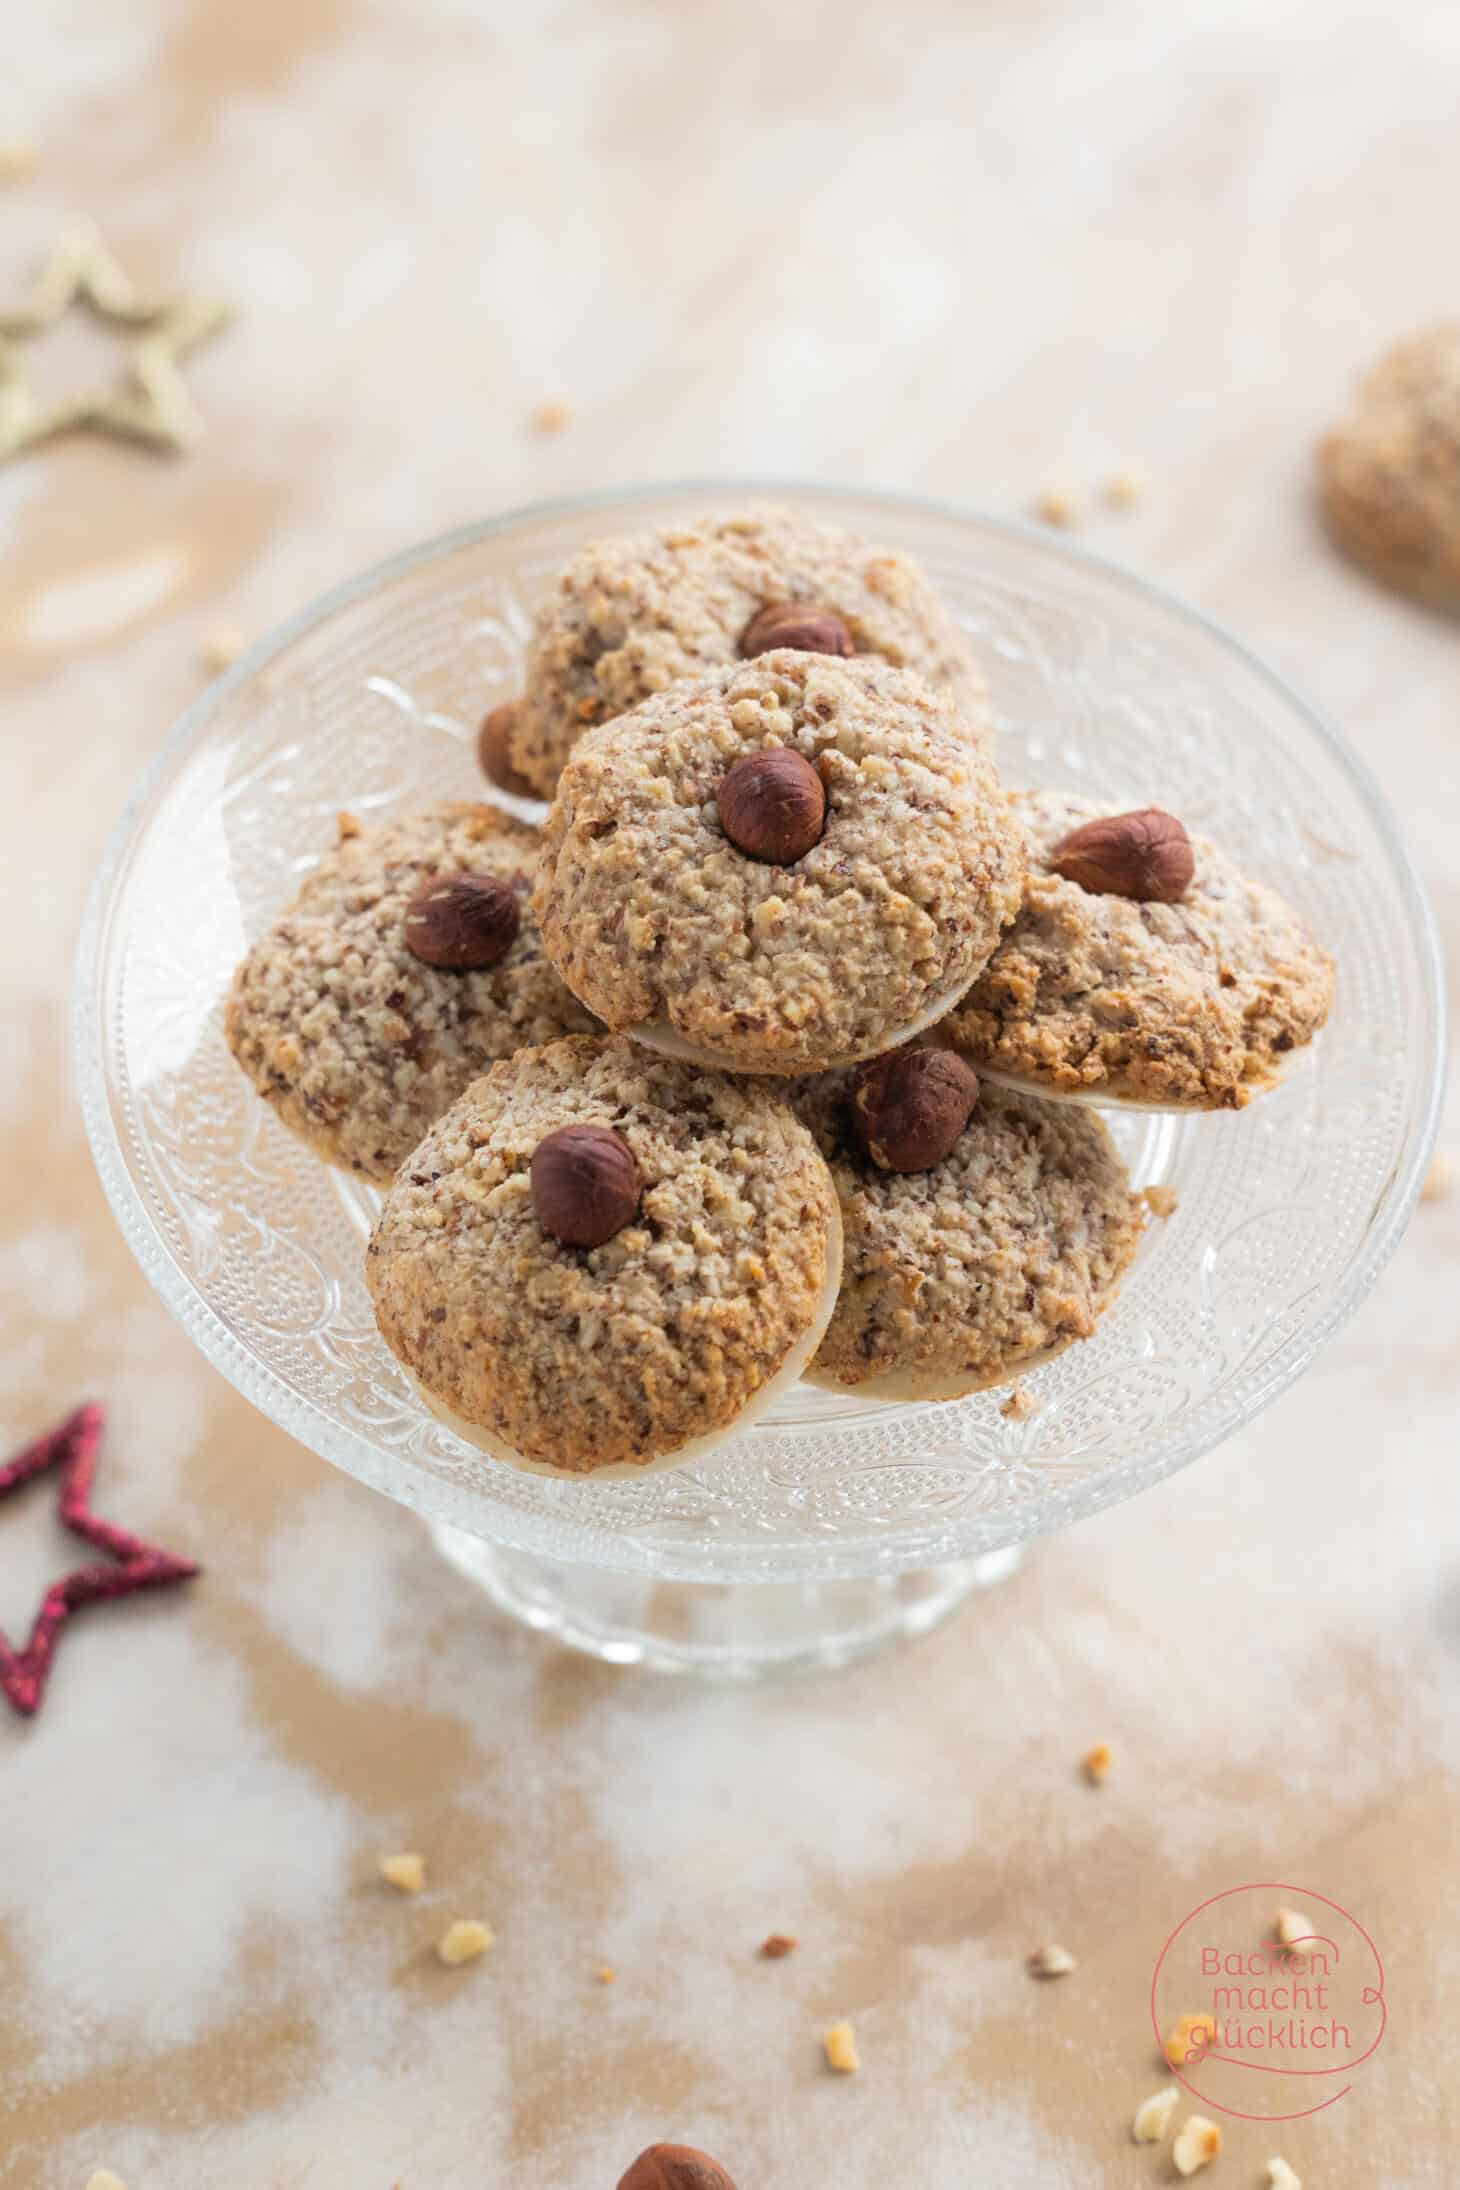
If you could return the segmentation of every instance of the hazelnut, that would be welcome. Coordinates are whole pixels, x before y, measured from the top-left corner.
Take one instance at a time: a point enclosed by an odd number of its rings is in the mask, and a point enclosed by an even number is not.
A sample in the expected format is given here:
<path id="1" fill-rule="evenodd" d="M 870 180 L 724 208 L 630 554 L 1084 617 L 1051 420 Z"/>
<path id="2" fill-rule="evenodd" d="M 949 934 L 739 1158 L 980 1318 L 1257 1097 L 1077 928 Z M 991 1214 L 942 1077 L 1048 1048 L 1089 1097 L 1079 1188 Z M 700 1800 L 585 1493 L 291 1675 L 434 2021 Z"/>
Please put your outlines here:
<path id="1" fill-rule="evenodd" d="M 490 1925 L 478 1919 L 459 1919 L 452 1922 L 437 1943 L 435 1952 L 439 1961 L 448 1967 L 455 1967 L 482 1957 L 493 1946 L 495 1936 Z"/>
<path id="2" fill-rule="evenodd" d="M 534 786 L 514 768 L 511 757 L 511 744 L 518 707 L 518 702 L 507 702 L 494 707 L 483 720 L 478 736 L 478 755 L 483 774 L 497 788 L 517 797 L 532 798 L 537 796 Z"/>
<path id="3" fill-rule="evenodd" d="M 977 1098 L 979 1081 L 971 1068 L 952 1051 L 930 1048 L 910 1048 L 892 1052 L 861 1067 L 853 1086 L 850 1109 L 855 1130 L 868 1156 L 881 1169 L 905 1174 L 930 1169 L 949 1155 L 967 1124 Z"/>
<path id="4" fill-rule="evenodd" d="M 1170 2065 L 1179 2068 L 1197 2064 L 1215 2042 L 1217 2031 L 1215 2017 L 1209 2012 L 1182 2014 L 1165 2039 L 1163 2050 Z"/>
<path id="5" fill-rule="evenodd" d="M 1221 2153 L 1223 2140 L 1220 2127 L 1206 2117 L 1195 2114 L 1188 2117 L 1174 2140 L 1171 2157 L 1179 2176 L 1188 2177 L 1202 2169 Z"/>
<path id="6" fill-rule="evenodd" d="M 794 1952 L 799 1942 L 794 1936 L 777 1933 L 772 1933 L 764 1941 L 759 1950 L 761 1958 L 775 1960 L 785 1958 Z"/>
<path id="7" fill-rule="evenodd" d="M 540 1141 L 531 1158 L 530 1177 L 535 1212 L 544 1231 L 565 1244 L 592 1249 L 605 1243 L 631 1222 L 639 1206 L 641 1179 L 636 1159 L 624 1139 L 609 1127 L 579 1123 L 557 1129 Z"/>
<path id="8" fill-rule="evenodd" d="M 1093 894 L 1112 894 L 1139 901 L 1175 902 L 1182 897 L 1193 879 L 1194 857 L 1190 839 L 1180 820 L 1155 807 L 1095 819 L 1066 834 L 1049 855 L 1053 871 Z"/>
<path id="9" fill-rule="evenodd" d="M 739 643 L 742 658 L 753 658 L 779 648 L 848 657 L 855 651 L 850 631 L 838 614 L 817 604 L 800 601 L 789 601 L 764 605 L 746 626 Z"/>
<path id="10" fill-rule="evenodd" d="M 1179 2102 L 1179 2089 L 1174 2083 L 1151 2095 L 1140 2104 L 1133 2118 L 1132 2135 L 1136 2143 L 1158 2143 L 1164 2140 Z"/>
<path id="11" fill-rule="evenodd" d="M 773 865 L 788 866 L 801 858 L 820 840 L 826 820 L 826 790 L 816 769 L 799 753 L 786 747 L 773 747 L 743 755 L 731 765 L 719 782 L 716 796 L 720 820 L 726 836 L 747 856 Z"/>
<path id="12" fill-rule="evenodd" d="M 435 968 L 453 970 L 479 970 L 500 962 L 518 934 L 520 914 L 516 893 L 508 883 L 496 877 L 461 873 L 431 878 L 419 888 L 409 902 L 405 917 L 405 940 L 412 954 Z"/>
<path id="13" fill-rule="evenodd" d="M 736 2190 L 732 2178 L 718 2162 L 699 2149 L 677 2144 L 658 2143 L 642 2152 L 620 2179 L 617 2190 Z"/>

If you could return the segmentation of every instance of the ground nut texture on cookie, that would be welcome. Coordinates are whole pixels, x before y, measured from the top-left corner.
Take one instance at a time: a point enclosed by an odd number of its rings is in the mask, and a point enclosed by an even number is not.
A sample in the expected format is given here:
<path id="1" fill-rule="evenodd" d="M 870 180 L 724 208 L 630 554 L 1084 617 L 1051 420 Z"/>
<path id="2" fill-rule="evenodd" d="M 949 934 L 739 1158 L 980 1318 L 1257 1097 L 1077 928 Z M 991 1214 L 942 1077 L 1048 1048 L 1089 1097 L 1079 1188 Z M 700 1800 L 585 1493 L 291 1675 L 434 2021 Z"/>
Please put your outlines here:
<path id="1" fill-rule="evenodd" d="M 589 735 L 572 756 L 547 819 L 535 903 L 549 955 L 579 997 L 615 1029 L 663 1024 L 682 1042 L 745 1070 L 792 1074 L 837 1064 L 887 1047 L 963 989 L 983 965 L 1020 898 L 1022 840 L 989 760 L 965 738 L 955 704 L 920 678 L 875 661 L 779 651 L 670 690 Z M 827 796 L 824 829 L 809 851 L 784 868 L 747 856 L 727 839 L 716 804 L 717 785 L 739 757 L 779 745 L 800 753 L 817 768 Z"/>
<path id="2" fill-rule="evenodd" d="M 1383 583 L 1441 606 L 1460 611 L 1460 324 L 1437 327 L 1397 345 L 1363 381 L 1352 415 L 1324 439 L 1319 450 L 1319 484 L 1324 516 L 1337 543 Z"/>
<path id="3" fill-rule="evenodd" d="M 941 1033 L 978 1063 L 1061 1094 L 1088 1092 L 1175 1108 L 1237 1108 L 1274 1079 L 1286 1054 L 1312 1038 L 1327 1016 L 1333 989 L 1333 963 L 1294 911 L 1271 888 L 1247 879 L 1211 841 L 1194 837 L 1195 878 L 1177 903 L 1143 902 L 1091 891 L 1051 871 L 1050 854 L 1069 832 L 1105 811 L 1089 799 L 1059 792 L 1022 792 L 1011 799 L 1029 842 L 1029 869 L 1020 912 L 966 998 L 942 1024 Z"/>
<path id="4" fill-rule="evenodd" d="M 522 1053 L 483 1076 L 437 1124 L 396 1178 L 368 1251 L 367 1280 L 384 1340 L 442 1406 L 531 1460 L 576 1472 L 650 1460 L 730 1426 L 822 1319 L 838 1232 L 835 1191 L 810 1133 L 772 1089 L 673 1063 L 622 1039 L 574 1038 Z M 535 1148 L 552 1132 L 571 1123 L 607 1127 L 628 1143 L 643 1184 L 637 1215 L 606 1244 L 589 1250 L 562 1245 L 545 1231 L 534 1208 L 529 1168 Z"/>
<path id="5" fill-rule="evenodd" d="M 528 900 L 538 841 L 536 833 L 491 806 L 449 803 L 344 839 L 305 881 L 291 907 L 251 950 L 235 976 L 225 1018 L 229 1047 L 259 1092 L 327 1159 L 374 1179 L 386 1180 L 434 1120 L 488 1064 L 527 1044 L 594 1027 L 594 1019 L 563 986 L 544 956 Z M 430 875 L 468 872 L 507 880 L 517 893 L 521 916 L 517 935 L 499 962 L 480 971 L 447 970 L 425 963 L 406 944 L 406 912 L 415 891 Z"/>
<path id="6" fill-rule="evenodd" d="M 566 568 L 536 617 L 523 698 L 508 740 L 507 760 L 547 798 L 569 752 L 590 725 L 617 716 L 673 683 L 739 659 L 741 638 L 757 611 L 784 601 L 803 601 L 831 611 L 846 625 L 856 652 L 916 669 L 957 698 L 970 734 L 991 738 L 983 682 L 961 632 L 917 564 L 907 556 L 868 545 L 848 531 L 807 520 L 779 506 L 677 524 L 643 536 L 610 538 L 585 547 Z"/>
<path id="7" fill-rule="evenodd" d="M 853 1076 L 837 1072 L 803 1084 L 796 1101 L 829 1161 L 841 1203 L 844 1231 L 843 1279 L 837 1305 L 814 1362 L 814 1371 L 850 1388 L 883 1376 L 918 1377 L 970 1389 L 1015 1373 L 1021 1365 L 1090 1333 L 1114 1295 L 1141 1237 L 1143 1210 L 1105 1128 L 1091 1112 L 1011 1094 L 985 1084 L 953 1151 L 927 1170 L 900 1173 L 881 1169 L 865 1153 L 848 1108 Z"/>

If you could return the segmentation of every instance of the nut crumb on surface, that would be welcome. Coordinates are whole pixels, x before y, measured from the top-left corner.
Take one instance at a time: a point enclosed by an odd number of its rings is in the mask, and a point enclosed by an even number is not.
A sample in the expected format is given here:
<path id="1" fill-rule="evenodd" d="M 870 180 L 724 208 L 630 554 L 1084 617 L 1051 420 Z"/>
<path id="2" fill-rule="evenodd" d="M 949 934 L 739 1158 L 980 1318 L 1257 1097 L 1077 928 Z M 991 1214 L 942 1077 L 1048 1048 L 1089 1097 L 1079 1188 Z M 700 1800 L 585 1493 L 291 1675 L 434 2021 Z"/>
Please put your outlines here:
<path id="1" fill-rule="evenodd" d="M 1301 2179 L 1284 2158 L 1275 2155 L 1268 2160 L 1266 2190 L 1302 2190 Z"/>
<path id="2" fill-rule="evenodd" d="M 1303 1912 L 1288 1908 L 1282 1908 L 1276 1912 L 1273 1922 L 1273 1935 L 1279 1944 L 1291 1948 L 1298 1942 L 1310 1938 L 1313 1934 L 1313 1923 Z"/>
<path id="3" fill-rule="evenodd" d="M 1164 2041 L 1165 2056 L 1173 2067 L 1183 2067 L 1200 2058 L 1205 2052 L 1217 2033 L 1215 2018 L 1209 2011 L 1181 2015 Z"/>
<path id="4" fill-rule="evenodd" d="M 532 411 L 530 421 L 533 430 L 538 434 L 549 435 L 563 430 L 572 420 L 573 414 L 571 405 L 563 398 L 548 398 L 539 402 Z"/>
<path id="5" fill-rule="evenodd" d="M 1004 1419 L 1020 1422 L 1030 1419 L 1037 1410 L 1037 1403 L 1033 1396 L 1023 1384 L 1016 1384 L 1001 1406 L 999 1412 Z"/>
<path id="6" fill-rule="evenodd" d="M 1134 506 L 1142 499 L 1145 489 L 1145 480 L 1139 472 L 1131 469 L 1121 469 L 1110 475 L 1102 485 L 1102 498 L 1111 508 L 1126 509 Z"/>
<path id="7" fill-rule="evenodd" d="M 1172 2148 L 1172 2159 L 1179 2175 L 1189 2177 L 1217 2157 L 1222 2150 L 1222 2134 L 1220 2128 L 1208 2118 L 1194 2114 L 1189 2116 L 1177 2135 Z"/>
<path id="8" fill-rule="evenodd" d="M 198 643 L 198 656 L 201 666 L 211 674 L 221 674 L 235 663 L 246 649 L 248 642 L 241 628 L 232 622 L 220 621 L 204 630 Z"/>
<path id="9" fill-rule="evenodd" d="M 761 1958 L 774 1960 L 785 1958 L 794 1952 L 799 1943 L 795 1936 L 776 1933 L 771 1933 L 762 1943 L 758 1951 Z"/>
<path id="10" fill-rule="evenodd" d="M 1109 1744 L 1102 1740 L 1087 1751 L 1081 1761 L 1081 1769 L 1087 1781 L 1093 1785 L 1101 1785 L 1109 1774 L 1114 1758 Z"/>
<path id="11" fill-rule="evenodd" d="M 1445 1199 L 1453 1192 L 1460 1177 L 1460 1167 L 1454 1157 L 1444 1150 L 1434 1156 L 1421 1188 L 1420 1198 L 1422 1202 L 1429 1203 Z"/>
<path id="12" fill-rule="evenodd" d="M 391 1854 L 382 1854 L 378 1860 L 380 1874 L 384 1881 L 403 1893 L 419 1893 L 425 1886 L 425 1861 L 422 1855 L 413 1851 Z"/>
<path id="13" fill-rule="evenodd" d="M 27 136 L 16 135 L 0 140 L 0 183 L 18 182 L 27 178 L 33 173 L 39 162 L 39 150 L 34 140 Z"/>
<path id="14" fill-rule="evenodd" d="M 1051 488 L 1041 491 L 1034 501 L 1035 514 L 1045 523 L 1063 529 L 1073 528 L 1079 521 L 1078 507 L 1073 497 L 1060 489 Z"/>
<path id="15" fill-rule="evenodd" d="M 436 1952 L 438 1959 L 447 1966 L 455 1966 L 477 1958 L 484 1954 L 494 1942 L 494 1934 L 490 1925 L 480 1920 L 459 1920 L 453 1922 L 437 1943 Z"/>
<path id="16" fill-rule="evenodd" d="M 1074 1957 L 1061 1946 L 1054 1944 L 1045 1944 L 1027 1956 L 1026 1967 L 1032 1976 L 1042 1979 L 1053 1979 L 1072 1973 L 1077 1966 Z"/>
<path id="17" fill-rule="evenodd" d="M 860 2059 L 852 2025 L 845 2020 L 834 2025 L 826 2032 L 822 2042 L 827 2063 L 832 2070 L 840 2074 L 854 2074 L 860 2069 Z"/>
<path id="18" fill-rule="evenodd" d="M 339 810 L 336 819 L 338 841 L 342 843 L 359 837 L 363 832 L 362 824 L 354 814 L 347 810 Z"/>
<path id="19" fill-rule="evenodd" d="M 1179 2101 L 1179 2091 L 1177 2085 L 1169 2085 L 1150 2095 L 1137 2109 L 1132 2124 L 1132 2139 L 1138 2143 L 1159 2143 L 1166 2136 Z"/>
<path id="20" fill-rule="evenodd" d="M 601 1984 L 608 1985 L 616 1982 L 616 1971 L 612 1966 L 605 1963 L 599 1965 L 595 1972 L 596 1981 Z"/>
<path id="21" fill-rule="evenodd" d="M 1142 1189 L 1142 1196 L 1152 1213 L 1158 1218 L 1165 1219 L 1174 1214 L 1179 1204 L 1179 1194 L 1173 1186 L 1166 1184 L 1153 1184 Z"/>

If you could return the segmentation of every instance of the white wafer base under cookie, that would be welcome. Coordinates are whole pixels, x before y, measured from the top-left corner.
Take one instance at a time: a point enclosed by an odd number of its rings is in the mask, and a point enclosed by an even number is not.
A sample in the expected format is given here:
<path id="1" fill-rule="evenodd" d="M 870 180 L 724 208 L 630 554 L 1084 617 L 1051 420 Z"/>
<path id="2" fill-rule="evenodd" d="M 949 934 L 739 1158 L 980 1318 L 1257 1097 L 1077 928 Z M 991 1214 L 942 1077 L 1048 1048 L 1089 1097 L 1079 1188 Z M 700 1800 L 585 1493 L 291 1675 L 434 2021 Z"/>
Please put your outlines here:
<path id="1" fill-rule="evenodd" d="M 750 1061 L 739 1055 L 702 1048 L 686 1041 L 667 1021 L 661 1018 L 624 1029 L 629 1038 L 656 1052 L 701 1067 L 757 1077 L 798 1077 L 830 1066 L 798 1063 L 782 1071 L 768 1064 Z M 831 1061 L 838 1066 L 853 1065 L 903 1046 L 936 1025 L 952 1010 L 972 986 L 977 974 L 944 992 L 904 1027 L 882 1035 L 871 1045 Z"/>
<path id="2" fill-rule="evenodd" d="M 489 1456 L 521 1471 L 563 1481 L 634 1481 L 706 1458 L 761 1419 L 781 1395 L 803 1377 L 829 1325 L 840 1291 L 843 1251 L 843 1230 L 839 1206 L 834 1201 L 828 1225 L 826 1272 L 813 1321 L 772 1377 L 762 1386 L 729 1425 L 643 1462 L 619 1462 L 588 1469 L 576 1469 L 526 1457 L 488 1430 L 467 1421 L 432 1394 L 411 1369 L 405 1372 L 426 1408 L 455 1434 Z"/>
<path id="3" fill-rule="evenodd" d="M 813 1368 L 807 1371 L 805 1381 L 844 1397 L 864 1398 L 881 1402 L 932 1402 L 958 1399 L 1009 1383 L 1050 1363 L 1076 1342 L 1067 1338 L 984 1375 L 914 1368 L 894 1370 L 854 1383 L 846 1383 L 829 1372 Z"/>
<path id="4" fill-rule="evenodd" d="M 1154 1102 L 1122 1095 L 1111 1085 L 1087 1089 L 1067 1090 L 983 1064 L 967 1051 L 958 1050 L 980 1078 L 1015 1093 L 1050 1103 L 1066 1103 L 1102 1110 L 1114 1109 L 1157 1115 L 1219 1115 L 1228 1112 L 1231 1106 L 1203 1103 Z M 1288 1060 L 1265 1080 L 1247 1083 L 1247 1092 L 1254 1097 L 1270 1091 L 1281 1083 Z"/>

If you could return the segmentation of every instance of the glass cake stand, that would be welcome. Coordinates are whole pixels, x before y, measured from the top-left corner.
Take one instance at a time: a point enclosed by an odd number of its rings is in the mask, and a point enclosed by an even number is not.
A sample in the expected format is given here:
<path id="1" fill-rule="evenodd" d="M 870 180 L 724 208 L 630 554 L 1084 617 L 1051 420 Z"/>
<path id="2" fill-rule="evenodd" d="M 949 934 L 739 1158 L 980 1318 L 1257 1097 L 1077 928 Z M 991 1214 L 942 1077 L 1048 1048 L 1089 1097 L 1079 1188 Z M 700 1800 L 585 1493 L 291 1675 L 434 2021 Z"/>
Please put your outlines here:
<path id="1" fill-rule="evenodd" d="M 611 1661 L 735 1675 L 837 1663 L 936 1623 L 971 1591 L 1011 1570 L 1023 1541 L 1142 1491 L 1224 1439 L 1289 1385 L 1362 1300 L 1406 1224 L 1433 1138 L 1444 1053 L 1438 953 L 1422 892 L 1381 795 L 1350 749 L 1223 632 L 1153 588 L 1039 532 L 904 498 L 813 488 L 704 483 L 548 504 L 467 528 L 405 554 L 337 590 L 262 642 L 189 709 L 130 802 L 98 875 L 80 946 L 74 1029 L 77 1072 L 94 1155 L 120 1225 L 152 1282 L 206 1354 L 265 1414 L 329 1460 L 425 1517 L 443 1554 L 520 1620 Z M 1006 1418 L 1007 1388 L 939 1404 L 875 1404 L 802 1386 L 711 1460 L 633 1483 L 543 1480 L 492 1462 L 428 1413 L 376 1333 L 361 1270 L 375 1194 L 321 1164 L 256 1097 L 224 1048 L 221 1008 L 233 966 L 329 841 L 341 806 L 372 822 L 434 797 L 482 795 L 473 738 L 484 709 L 519 689 L 530 615 L 559 566 L 587 539 L 731 504 L 764 492 L 917 554 L 956 611 L 990 672 L 1006 781 L 1062 784 L 1126 807 L 1159 802 L 1220 841 L 1299 906 L 1336 956 L 1340 977 L 1330 1026 L 1273 1092 L 1229 1116 L 1106 1115 L 1136 1183 L 1175 1187 L 1177 1213 L 1152 1225 L 1116 1304 L 1093 1337 L 1024 1378 L 1033 1413 Z"/>

